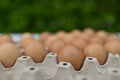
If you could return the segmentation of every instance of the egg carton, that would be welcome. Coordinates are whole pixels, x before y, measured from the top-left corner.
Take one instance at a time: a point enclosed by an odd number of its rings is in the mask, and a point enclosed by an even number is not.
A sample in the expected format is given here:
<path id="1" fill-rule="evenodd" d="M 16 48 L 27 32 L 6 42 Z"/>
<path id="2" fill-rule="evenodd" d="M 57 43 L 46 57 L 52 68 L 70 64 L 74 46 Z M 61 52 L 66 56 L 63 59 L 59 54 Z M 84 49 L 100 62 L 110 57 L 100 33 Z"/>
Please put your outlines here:
<path id="1" fill-rule="evenodd" d="M 104 65 L 100 65 L 97 59 L 93 57 L 86 57 L 86 58 L 81 69 L 79 71 L 75 71 L 73 67 L 70 63 L 66 62 L 60 62 L 58 65 L 57 60 L 57 54 L 53 53 L 48 53 L 50 54 L 47 54 L 43 62 L 41 63 L 35 63 L 32 59 L 31 57 L 27 56 L 22 56 L 17 59 L 16 62 L 13 67 L 9 68 L 5 68 L 1 63 L 0 66 L 0 80 L 120 80 L 120 58 L 118 54 L 116 54 L 110 53 L 106 62 Z"/>

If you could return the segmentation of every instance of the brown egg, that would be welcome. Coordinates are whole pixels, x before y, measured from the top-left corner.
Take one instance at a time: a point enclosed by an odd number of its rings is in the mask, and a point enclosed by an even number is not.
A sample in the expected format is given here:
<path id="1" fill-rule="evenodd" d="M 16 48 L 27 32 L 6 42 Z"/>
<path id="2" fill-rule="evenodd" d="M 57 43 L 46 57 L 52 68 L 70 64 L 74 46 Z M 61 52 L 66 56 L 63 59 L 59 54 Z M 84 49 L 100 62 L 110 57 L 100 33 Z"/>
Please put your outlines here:
<path id="1" fill-rule="evenodd" d="M 1 45 L 8 42 L 14 43 L 10 35 L 6 34 L 5 34 L 1 36 L 0 37 L 0 45 Z"/>
<path id="2" fill-rule="evenodd" d="M 77 47 L 81 50 L 85 50 L 83 49 L 87 46 L 88 42 L 84 40 L 79 38 L 79 39 L 74 40 L 72 43 L 72 45 L 76 46 Z"/>
<path id="3" fill-rule="evenodd" d="M 71 43 L 74 39 L 74 36 L 71 34 L 70 33 L 66 34 L 63 38 L 63 41 L 67 44 Z"/>
<path id="4" fill-rule="evenodd" d="M 31 38 L 29 39 L 27 39 L 23 41 L 21 41 L 21 47 L 23 48 L 27 46 L 32 40 L 35 40 Z"/>
<path id="5" fill-rule="evenodd" d="M 118 34 L 113 34 L 109 35 L 109 37 L 107 39 L 107 41 L 114 40 L 120 40 L 120 38 L 116 35 Z"/>
<path id="6" fill-rule="evenodd" d="M 40 34 L 40 36 L 39 40 L 43 42 L 44 43 L 46 39 L 50 36 L 50 33 L 48 32 L 44 32 Z"/>
<path id="7" fill-rule="evenodd" d="M 76 38 L 78 38 L 82 35 L 81 34 L 80 30 L 76 30 L 78 29 L 74 30 L 70 33 Z"/>
<path id="8" fill-rule="evenodd" d="M 21 42 L 20 40 L 21 46 L 22 47 L 24 47 L 28 45 L 31 40 L 34 40 L 33 36 L 31 35 L 33 34 L 28 33 L 24 33 L 21 37 Z"/>
<path id="9" fill-rule="evenodd" d="M 58 53 L 62 48 L 63 50 L 63 46 L 64 48 L 66 44 L 65 45 L 64 41 L 60 40 L 57 40 L 55 41 L 51 44 L 49 50 L 50 48 L 51 53 L 52 52 Z"/>
<path id="10" fill-rule="evenodd" d="M 58 62 L 67 62 L 71 63 L 75 70 L 80 70 L 82 66 L 84 60 L 84 56 L 80 50 L 76 47 L 72 45 L 68 45 L 64 47 L 63 50 L 60 51 L 58 55 Z"/>
<path id="11" fill-rule="evenodd" d="M 56 41 L 57 40 L 59 39 L 54 35 L 50 35 L 52 36 L 49 36 L 45 42 L 45 46 L 49 48 L 51 46 L 52 42 Z"/>
<path id="12" fill-rule="evenodd" d="M 108 52 L 109 53 L 116 53 L 120 54 L 120 41 L 118 40 L 109 40 L 111 41 L 107 41 L 104 46 L 104 47 Z"/>
<path id="13" fill-rule="evenodd" d="M 95 31 L 91 28 L 86 28 L 83 32 L 83 34 L 90 37 L 94 36 Z"/>
<path id="14" fill-rule="evenodd" d="M 20 51 L 17 47 L 17 46 L 12 43 L 6 43 L 1 46 L 0 47 L 0 61 L 6 68 L 11 67 L 15 64 L 17 58 L 20 57 Z"/>
<path id="15" fill-rule="evenodd" d="M 32 34 L 27 32 L 25 33 L 21 36 L 21 40 L 23 40 L 27 38 L 33 38 Z"/>
<path id="16" fill-rule="evenodd" d="M 101 44 L 97 43 L 90 43 L 84 50 L 84 54 L 87 58 L 87 55 L 89 57 L 93 57 L 97 58 L 100 64 L 103 65 L 106 61 L 107 57 L 107 53 L 103 46 Z"/>
<path id="17" fill-rule="evenodd" d="M 96 36 L 97 36 L 105 40 L 107 39 L 108 35 L 108 33 L 107 32 L 103 30 L 98 30 L 100 31 L 96 32 Z"/>
<path id="18" fill-rule="evenodd" d="M 99 37 L 95 36 L 91 38 L 89 42 L 91 43 L 95 42 L 93 43 L 98 43 L 103 45 L 105 42 L 104 40 Z"/>
<path id="19" fill-rule="evenodd" d="M 91 37 L 85 34 L 82 34 L 79 38 L 88 42 L 89 42 L 89 41 Z"/>
<path id="20" fill-rule="evenodd" d="M 45 47 L 42 42 L 34 40 L 33 40 L 25 47 L 24 48 L 24 54 L 31 57 L 34 61 L 34 62 L 38 63 L 43 61 L 46 55 L 46 51 Z"/>
<path id="21" fill-rule="evenodd" d="M 62 31 L 58 31 L 56 34 L 56 35 L 58 39 L 62 39 L 66 34 L 66 32 L 61 30 Z"/>

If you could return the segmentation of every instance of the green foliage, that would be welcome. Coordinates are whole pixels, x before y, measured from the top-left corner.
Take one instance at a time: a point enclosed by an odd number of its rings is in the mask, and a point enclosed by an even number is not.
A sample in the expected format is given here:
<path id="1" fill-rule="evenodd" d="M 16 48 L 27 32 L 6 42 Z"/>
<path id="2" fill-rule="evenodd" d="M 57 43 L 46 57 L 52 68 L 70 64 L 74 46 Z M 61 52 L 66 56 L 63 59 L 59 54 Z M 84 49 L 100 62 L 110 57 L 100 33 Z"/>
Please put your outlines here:
<path id="1" fill-rule="evenodd" d="M 27 31 L 32 32 L 36 32 L 49 31 L 54 32 L 59 30 L 63 30 L 70 31 L 74 29 L 83 29 L 87 27 L 91 27 L 95 29 L 95 30 L 104 29 L 110 32 L 119 32 L 120 30 L 120 15 L 119 17 L 120 9 L 120 1 L 118 0 L 0 0 L 0 32 L 23 32 Z"/>

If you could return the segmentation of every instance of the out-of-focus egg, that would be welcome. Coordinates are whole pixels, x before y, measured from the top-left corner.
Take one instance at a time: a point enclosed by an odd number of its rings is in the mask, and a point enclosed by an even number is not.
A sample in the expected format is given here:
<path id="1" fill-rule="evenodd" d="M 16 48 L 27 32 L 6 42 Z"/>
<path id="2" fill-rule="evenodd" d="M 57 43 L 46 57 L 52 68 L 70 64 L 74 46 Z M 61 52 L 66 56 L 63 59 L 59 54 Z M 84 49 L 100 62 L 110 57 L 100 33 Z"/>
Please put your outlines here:
<path id="1" fill-rule="evenodd" d="M 81 34 L 80 30 L 76 30 L 78 29 L 74 30 L 70 33 L 76 38 L 78 38 L 82 35 Z"/>
<path id="2" fill-rule="evenodd" d="M 23 40 L 29 38 L 33 38 L 32 34 L 27 32 L 25 33 L 21 36 L 21 40 Z"/>
<path id="3" fill-rule="evenodd" d="M 116 53 L 120 54 L 120 41 L 118 40 L 109 40 L 111 41 L 107 41 L 104 46 L 104 47 L 107 51 L 109 53 Z"/>
<path id="4" fill-rule="evenodd" d="M 80 50 L 76 47 L 72 45 L 68 45 L 64 47 L 63 50 L 60 51 L 58 55 L 58 62 L 67 62 L 71 63 L 75 70 L 80 70 L 82 66 L 84 60 L 84 56 Z"/>
<path id="5" fill-rule="evenodd" d="M 82 34 L 79 38 L 88 42 L 89 42 L 89 41 L 91 37 L 85 34 Z"/>
<path id="6" fill-rule="evenodd" d="M 20 49 L 18 48 L 17 47 L 15 44 L 11 43 L 6 43 L 1 46 L 0 47 L 0 61 L 4 66 L 8 68 L 8 67 L 12 67 L 15 63 L 17 58 L 20 57 Z"/>
<path id="7" fill-rule="evenodd" d="M 105 40 L 107 39 L 108 35 L 108 33 L 107 32 L 103 30 L 98 30 L 100 31 L 96 32 L 96 36 L 97 36 Z"/>
<path id="8" fill-rule="evenodd" d="M 48 37 L 45 42 L 45 46 L 49 48 L 51 46 L 52 42 L 53 42 L 59 39 L 54 35 L 52 35 Z"/>
<path id="9" fill-rule="evenodd" d="M 66 32 L 61 30 L 60 32 L 59 30 L 56 34 L 56 35 L 58 39 L 62 39 L 67 33 Z"/>
<path id="10" fill-rule="evenodd" d="M 79 39 L 74 40 L 72 43 L 72 45 L 76 46 L 77 47 L 81 50 L 85 50 L 83 49 L 87 46 L 88 42 L 84 40 L 79 38 Z"/>
<path id="11" fill-rule="evenodd" d="M 1 36 L 0 37 L 0 45 L 1 45 L 8 42 L 14 43 L 10 35 L 5 34 Z"/>
<path id="12" fill-rule="evenodd" d="M 33 40 L 25 47 L 24 48 L 24 54 L 31 57 L 32 58 L 34 62 L 38 63 L 43 61 L 46 55 L 46 51 L 45 47 L 42 42 L 34 40 Z"/>
<path id="13" fill-rule="evenodd" d="M 120 40 L 120 38 L 116 35 L 118 34 L 113 34 L 109 35 L 109 37 L 107 39 L 107 41 L 114 40 Z"/>
<path id="14" fill-rule="evenodd" d="M 21 41 L 20 42 L 22 47 L 24 47 L 28 45 L 30 41 L 34 39 L 32 35 L 33 34 L 28 33 L 24 33 L 21 37 Z"/>
<path id="15" fill-rule="evenodd" d="M 66 34 L 63 38 L 63 41 L 68 44 L 70 43 L 74 40 L 74 36 L 70 33 Z"/>
<path id="16" fill-rule="evenodd" d="M 91 38 L 89 42 L 91 43 L 95 43 L 94 42 L 96 43 L 103 44 L 106 42 L 99 37 L 95 36 Z"/>
<path id="17" fill-rule="evenodd" d="M 63 46 L 64 48 L 66 44 L 65 45 L 64 41 L 60 40 L 58 40 L 54 41 L 51 45 L 50 48 L 49 48 L 51 52 L 53 52 L 58 53 L 62 48 L 63 50 Z"/>
<path id="18" fill-rule="evenodd" d="M 44 32 L 40 34 L 40 36 L 39 40 L 43 42 L 44 43 L 46 39 L 50 36 L 50 33 L 48 32 Z"/>
<path id="19" fill-rule="evenodd" d="M 27 39 L 23 41 L 21 41 L 21 47 L 23 48 L 27 46 L 33 39 L 31 38 L 29 39 Z"/>
<path id="20" fill-rule="evenodd" d="M 84 50 L 84 54 L 87 58 L 88 55 L 90 57 L 94 57 L 98 59 L 99 63 L 103 65 L 106 61 L 107 57 L 107 52 L 101 44 L 97 43 L 90 43 Z"/>
<path id="21" fill-rule="evenodd" d="M 90 37 L 94 36 L 95 31 L 91 28 L 86 28 L 83 32 L 83 34 L 89 36 Z"/>

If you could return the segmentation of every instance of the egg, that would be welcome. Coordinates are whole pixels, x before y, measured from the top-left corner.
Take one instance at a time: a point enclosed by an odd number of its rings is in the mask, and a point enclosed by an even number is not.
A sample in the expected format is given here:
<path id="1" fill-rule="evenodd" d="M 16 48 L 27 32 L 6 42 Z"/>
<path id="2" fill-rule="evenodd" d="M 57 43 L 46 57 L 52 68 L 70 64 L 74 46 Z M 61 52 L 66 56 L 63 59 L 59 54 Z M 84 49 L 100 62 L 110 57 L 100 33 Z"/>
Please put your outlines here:
<path id="1" fill-rule="evenodd" d="M 118 34 L 113 34 L 109 35 L 109 37 L 107 39 L 107 41 L 114 40 L 120 40 L 120 38 L 116 35 Z"/>
<path id="2" fill-rule="evenodd" d="M 77 30 L 73 30 L 71 33 L 75 38 L 79 38 L 81 35 L 81 31 L 76 29 Z"/>
<path id="3" fill-rule="evenodd" d="M 44 32 L 40 34 L 40 36 L 39 40 L 43 42 L 44 43 L 46 39 L 50 36 L 50 33 L 48 32 Z"/>
<path id="4" fill-rule="evenodd" d="M 34 62 L 39 63 L 43 61 L 45 57 L 47 52 L 46 51 L 44 44 L 42 42 L 34 40 L 32 40 L 27 46 L 23 48 L 24 50 L 24 54 L 31 57 L 32 58 Z"/>
<path id="5" fill-rule="evenodd" d="M 90 37 L 94 36 L 95 31 L 91 28 L 86 28 L 83 32 L 83 34 Z"/>
<path id="6" fill-rule="evenodd" d="M 107 52 L 101 44 L 97 43 L 91 43 L 87 46 L 86 47 L 84 50 L 84 52 L 83 52 L 86 57 L 88 56 L 89 57 L 93 57 L 97 58 L 100 64 L 102 65 L 106 62 L 107 56 Z"/>
<path id="7" fill-rule="evenodd" d="M 89 41 L 91 37 L 85 34 L 82 34 L 79 38 L 88 42 L 89 42 Z"/>
<path id="8" fill-rule="evenodd" d="M 62 39 L 66 34 L 66 32 L 61 30 L 62 31 L 58 31 L 56 34 L 56 35 L 58 39 Z"/>
<path id="9" fill-rule="evenodd" d="M 30 41 L 34 39 L 31 33 L 24 33 L 21 37 L 21 42 L 20 40 L 21 47 L 24 47 L 28 45 Z"/>
<path id="10" fill-rule="evenodd" d="M 66 44 L 65 45 L 64 41 L 60 40 L 57 40 L 55 41 L 51 44 L 49 49 L 50 49 L 51 52 L 53 52 L 57 53 L 62 49 L 64 48 Z"/>
<path id="11" fill-rule="evenodd" d="M 109 40 L 111 41 L 107 41 L 104 46 L 105 50 L 106 49 L 108 53 L 115 53 L 120 54 L 120 41 L 118 40 Z"/>
<path id="12" fill-rule="evenodd" d="M 45 46 L 49 48 L 51 46 L 52 42 L 53 42 L 55 41 L 59 39 L 54 35 L 52 35 L 48 37 L 44 44 L 45 44 Z"/>
<path id="13" fill-rule="evenodd" d="M 63 38 L 63 41 L 67 44 L 71 43 L 74 39 L 74 36 L 70 33 L 66 34 Z"/>
<path id="14" fill-rule="evenodd" d="M 80 39 L 75 39 L 71 44 L 77 47 L 81 50 L 85 50 L 83 49 L 87 46 L 88 42 L 84 40 L 79 38 Z"/>
<path id="15" fill-rule="evenodd" d="M 98 30 L 100 31 L 96 32 L 96 36 L 97 36 L 105 40 L 107 39 L 108 35 L 108 33 L 107 32 L 103 30 Z"/>
<path id="16" fill-rule="evenodd" d="M 10 35 L 6 34 L 2 34 L 4 35 L 0 36 L 0 45 L 1 45 L 8 42 L 14 43 Z"/>
<path id="17" fill-rule="evenodd" d="M 17 58 L 20 57 L 20 49 L 18 49 L 16 45 L 12 43 L 6 43 L 1 46 L 0 47 L 0 61 L 6 68 L 11 67 L 15 64 Z"/>
<path id="18" fill-rule="evenodd" d="M 75 70 L 80 70 L 82 66 L 84 59 L 84 55 L 81 53 L 83 52 L 74 46 L 72 45 L 68 45 L 66 46 L 59 52 L 58 57 L 58 62 L 67 62 L 71 63 Z"/>
<path id="19" fill-rule="evenodd" d="M 27 32 L 23 34 L 22 33 L 21 40 L 23 40 L 27 38 L 33 38 L 32 34 Z"/>
<path id="20" fill-rule="evenodd" d="M 95 36 L 91 38 L 89 42 L 91 43 L 96 42 L 94 43 L 99 43 L 103 45 L 105 42 L 104 40 L 99 37 Z"/>

